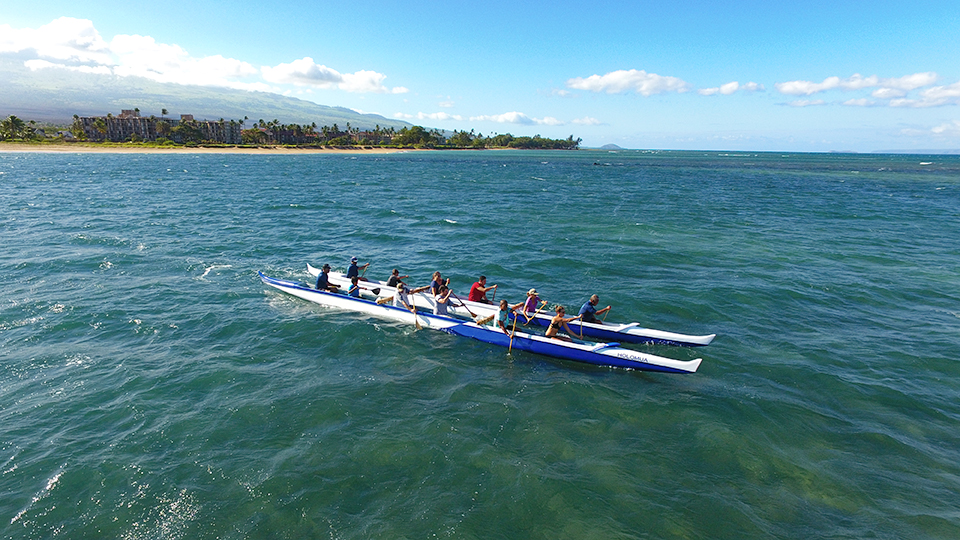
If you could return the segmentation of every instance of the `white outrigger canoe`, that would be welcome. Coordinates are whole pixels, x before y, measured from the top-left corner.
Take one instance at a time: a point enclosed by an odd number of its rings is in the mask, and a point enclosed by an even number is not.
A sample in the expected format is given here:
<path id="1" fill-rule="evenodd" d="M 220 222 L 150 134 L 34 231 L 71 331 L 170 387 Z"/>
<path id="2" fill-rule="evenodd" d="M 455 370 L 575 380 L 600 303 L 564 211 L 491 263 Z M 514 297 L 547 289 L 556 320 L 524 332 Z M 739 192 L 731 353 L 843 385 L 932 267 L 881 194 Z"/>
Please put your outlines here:
<path id="1" fill-rule="evenodd" d="M 652 355 L 629 349 L 621 348 L 618 343 L 580 343 L 563 341 L 517 331 L 512 339 L 499 329 L 456 318 L 439 316 L 429 313 L 413 312 L 403 308 L 379 303 L 371 299 L 350 297 L 344 294 L 318 290 L 309 285 L 270 277 L 258 272 L 259 277 L 264 283 L 281 291 L 314 303 L 362 313 L 427 328 L 434 329 L 496 345 L 595 365 L 619 367 L 647 371 L 675 373 L 695 373 L 702 362 L 700 358 L 687 361 L 678 360 Z"/>
<path id="2" fill-rule="evenodd" d="M 570 328 L 580 336 L 605 341 L 613 341 L 629 343 L 657 344 L 692 347 L 709 345 L 717 334 L 701 335 L 688 335 L 640 327 L 637 322 L 623 324 L 605 323 L 586 323 L 578 320 L 569 323 Z M 499 306 L 468 301 L 458 297 L 456 302 L 451 302 L 447 310 L 454 316 L 479 318 L 495 315 Z M 360 288 L 382 298 L 393 296 L 395 289 L 380 281 L 359 281 Z M 529 320 L 522 315 L 517 323 L 525 328 L 549 326 L 553 314 L 541 312 L 527 315 L 532 316 Z M 436 304 L 432 294 L 426 293 L 418 293 L 413 295 L 418 306 L 432 311 Z M 343 273 L 329 272 L 329 281 L 343 288 L 349 286 L 349 282 Z M 320 270 L 307 263 L 307 270 L 314 278 L 319 275 Z"/>

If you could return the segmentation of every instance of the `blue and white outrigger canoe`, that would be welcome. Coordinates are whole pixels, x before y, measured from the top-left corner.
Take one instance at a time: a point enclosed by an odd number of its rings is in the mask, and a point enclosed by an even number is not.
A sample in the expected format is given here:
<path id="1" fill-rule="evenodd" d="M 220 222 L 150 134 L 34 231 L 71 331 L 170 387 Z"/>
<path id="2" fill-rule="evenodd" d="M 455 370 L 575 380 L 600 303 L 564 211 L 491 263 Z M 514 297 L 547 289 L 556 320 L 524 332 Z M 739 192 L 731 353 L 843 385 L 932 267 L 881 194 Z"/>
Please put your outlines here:
<path id="1" fill-rule="evenodd" d="M 281 291 L 314 303 L 372 315 L 387 319 L 443 331 L 455 335 L 472 338 L 487 343 L 549 356 L 603 366 L 612 366 L 638 370 L 677 373 L 695 373 L 703 359 L 684 361 L 671 359 L 622 348 L 616 343 L 582 343 L 562 341 L 518 331 L 514 335 L 511 346 L 511 337 L 493 326 L 478 325 L 477 322 L 419 312 L 415 313 L 406 309 L 385 304 L 379 304 L 374 300 L 366 298 L 359 299 L 342 294 L 318 290 L 301 283 L 273 278 L 258 272 L 260 278 L 264 283 Z"/>
<path id="2" fill-rule="evenodd" d="M 716 334 L 702 335 L 688 335 L 640 327 L 637 322 L 623 324 L 605 323 L 583 323 L 579 321 L 568 323 L 572 331 L 577 332 L 579 336 L 604 341 L 615 341 L 625 343 L 656 344 L 693 347 L 710 345 Z M 462 306 L 455 303 L 450 304 L 449 311 L 456 316 L 469 317 L 474 316 L 483 317 L 495 314 L 498 310 L 498 306 L 468 301 L 461 299 Z M 360 281 L 361 288 L 383 298 L 393 296 L 394 290 L 381 281 Z M 526 327 L 548 327 L 553 314 L 541 312 L 528 319 L 522 315 L 518 322 Z M 419 293 L 415 296 L 417 305 L 432 311 L 435 305 L 434 297 L 427 293 Z M 349 282 L 343 273 L 329 272 L 330 283 L 345 287 L 349 286 Z M 315 277 L 320 274 L 320 270 L 307 264 L 308 272 Z"/>

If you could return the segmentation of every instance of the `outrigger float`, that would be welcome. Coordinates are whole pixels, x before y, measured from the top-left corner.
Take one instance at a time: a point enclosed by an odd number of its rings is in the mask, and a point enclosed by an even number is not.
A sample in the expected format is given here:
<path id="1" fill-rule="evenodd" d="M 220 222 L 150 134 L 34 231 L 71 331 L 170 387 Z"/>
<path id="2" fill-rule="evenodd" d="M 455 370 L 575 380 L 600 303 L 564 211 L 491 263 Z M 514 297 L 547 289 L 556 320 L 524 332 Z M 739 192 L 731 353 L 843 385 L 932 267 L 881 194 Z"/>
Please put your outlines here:
<path id="1" fill-rule="evenodd" d="M 693 347 L 710 345 L 716 334 L 702 335 L 688 335 L 640 327 L 639 323 L 635 322 L 622 324 L 606 323 L 588 323 L 577 320 L 569 323 L 571 330 L 578 333 L 578 337 L 588 338 L 604 341 L 615 341 L 623 343 L 656 344 Z M 448 311 L 453 315 L 465 318 L 490 316 L 496 314 L 498 306 L 464 300 L 457 296 L 457 301 L 449 304 Z M 359 286 L 365 291 L 383 298 L 392 296 L 396 290 L 380 281 L 360 281 Z M 523 313 L 518 320 L 518 327 L 522 324 L 526 329 L 531 326 L 548 327 L 553 315 L 545 313 L 535 313 L 528 319 Z M 432 295 L 427 293 L 415 293 L 414 296 L 417 306 L 433 311 L 436 303 Z M 328 272 L 329 282 L 344 288 L 351 284 L 343 273 Z M 306 269 L 314 278 L 319 275 L 320 270 L 308 264 Z"/>
<path id="2" fill-rule="evenodd" d="M 498 328 L 478 324 L 474 321 L 435 315 L 379 303 L 371 298 L 356 298 L 343 294 L 319 290 L 302 283 L 269 277 L 258 271 L 259 278 L 267 285 L 302 299 L 318 304 L 372 315 L 382 318 L 446 332 L 455 335 L 472 338 L 487 343 L 563 359 L 603 366 L 611 366 L 637 370 L 674 373 L 695 373 L 702 362 L 700 358 L 684 361 L 657 356 L 621 347 L 619 343 L 587 343 L 563 341 L 517 330 L 512 338 Z M 418 297 L 413 299 L 414 306 L 419 301 Z M 372 289 L 364 292 L 373 293 Z"/>

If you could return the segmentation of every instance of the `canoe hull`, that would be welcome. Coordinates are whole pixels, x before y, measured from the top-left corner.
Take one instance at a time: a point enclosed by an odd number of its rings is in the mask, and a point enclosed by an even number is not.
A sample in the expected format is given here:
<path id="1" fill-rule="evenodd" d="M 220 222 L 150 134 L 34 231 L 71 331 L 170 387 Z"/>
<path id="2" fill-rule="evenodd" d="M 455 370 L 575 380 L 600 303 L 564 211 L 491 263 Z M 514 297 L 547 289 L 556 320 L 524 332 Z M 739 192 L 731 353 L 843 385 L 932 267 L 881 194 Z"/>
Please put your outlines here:
<path id="1" fill-rule="evenodd" d="M 419 312 L 415 314 L 405 309 L 388 305 L 382 305 L 370 299 L 359 299 L 341 294 L 318 290 L 304 284 L 270 277 L 258 272 L 260 279 L 267 285 L 302 299 L 322 305 L 373 315 L 382 318 L 438 330 L 508 348 L 512 346 L 510 337 L 498 329 L 450 317 L 445 317 Z M 681 361 L 621 348 L 618 344 L 587 344 L 566 342 L 518 331 L 513 339 L 512 348 L 548 356 L 603 366 L 610 366 L 647 371 L 675 373 L 695 373 L 702 360 Z"/>
<path id="2" fill-rule="evenodd" d="M 703 359 L 683 361 L 642 353 L 634 350 L 621 348 L 616 344 L 578 344 L 517 331 L 512 341 L 512 349 L 601 366 L 610 366 L 630 369 L 671 373 L 695 373 Z M 487 326 L 480 326 L 474 323 L 465 323 L 447 328 L 446 332 L 509 348 L 511 344 L 510 336 L 497 329 Z"/>

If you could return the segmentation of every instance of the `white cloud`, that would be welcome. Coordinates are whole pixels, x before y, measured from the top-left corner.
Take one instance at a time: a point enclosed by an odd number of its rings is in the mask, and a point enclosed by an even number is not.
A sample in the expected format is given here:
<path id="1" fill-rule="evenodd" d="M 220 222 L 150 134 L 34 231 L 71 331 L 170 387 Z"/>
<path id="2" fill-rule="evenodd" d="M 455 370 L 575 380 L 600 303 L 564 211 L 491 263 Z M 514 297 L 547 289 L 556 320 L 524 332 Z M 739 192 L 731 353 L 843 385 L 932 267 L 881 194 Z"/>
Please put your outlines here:
<path id="1" fill-rule="evenodd" d="M 960 82 L 949 85 L 937 86 L 921 91 L 918 99 L 908 99 L 904 98 L 891 100 L 889 104 L 893 107 L 923 108 L 953 105 L 960 105 Z"/>
<path id="2" fill-rule="evenodd" d="M 603 125 L 598 119 L 587 116 L 582 118 L 572 120 L 573 124 L 584 125 Z"/>
<path id="3" fill-rule="evenodd" d="M 342 74 L 335 70 L 324 65 L 318 64 L 309 56 L 289 63 L 282 63 L 274 67 L 265 66 L 260 69 L 264 79 L 275 84 L 293 84 L 299 86 L 308 86 L 320 88 L 338 88 L 347 92 L 360 93 L 407 93 L 407 89 L 403 87 L 396 87 L 390 90 L 382 84 L 387 76 L 373 71 L 363 70 L 350 74 Z"/>
<path id="4" fill-rule="evenodd" d="M 341 74 L 335 70 L 316 63 L 309 56 L 289 63 L 282 63 L 274 67 L 265 66 L 261 67 L 261 72 L 264 79 L 275 84 L 292 84 L 302 86 L 311 86 L 323 88 L 330 88 L 341 82 L 343 78 Z"/>
<path id="5" fill-rule="evenodd" d="M 0 25 L 0 53 L 17 53 L 31 50 L 39 57 L 56 60 L 100 64 L 113 64 L 113 59 L 108 45 L 102 38 L 89 20 L 62 17 L 36 29 L 16 29 L 6 25 Z"/>
<path id="6" fill-rule="evenodd" d="M 88 65 L 73 66 L 51 62 L 44 60 L 35 59 L 26 61 L 23 64 L 32 71 L 37 71 L 43 69 L 65 69 L 71 71 L 104 75 L 112 75 L 114 71 L 108 66 L 86 66 Z"/>
<path id="7" fill-rule="evenodd" d="M 954 120 L 954 121 L 942 124 L 931 129 L 931 132 L 937 135 L 960 136 L 960 120 Z"/>
<path id="8" fill-rule="evenodd" d="M 342 83 L 338 85 L 340 89 L 350 92 L 357 93 L 384 93 L 399 94 L 406 93 L 410 90 L 404 87 L 396 87 L 389 89 L 382 84 L 386 76 L 377 72 L 365 70 L 362 70 L 352 74 L 344 74 Z"/>
<path id="9" fill-rule="evenodd" d="M 418 112 L 416 115 L 401 113 L 395 113 L 394 118 L 409 120 L 414 119 L 423 120 L 446 121 L 452 120 L 456 121 L 460 121 L 464 119 L 461 115 L 451 115 L 445 112 L 429 113 Z"/>
<path id="10" fill-rule="evenodd" d="M 858 90 L 868 88 L 879 88 L 874 93 L 875 98 L 888 99 L 883 96 L 899 97 L 904 95 L 908 92 L 935 83 L 938 77 L 936 73 L 930 72 L 923 72 L 896 78 L 886 78 L 882 79 L 874 75 L 867 77 L 857 74 L 845 79 L 835 76 L 826 78 L 820 83 L 800 80 L 774 84 L 776 88 L 781 94 L 794 95 L 812 95 L 816 93 L 837 89 L 844 90 Z"/>
<path id="11" fill-rule="evenodd" d="M 822 106 L 827 103 L 823 100 L 796 100 L 791 102 L 786 103 L 786 105 L 794 107 Z"/>
<path id="12" fill-rule="evenodd" d="M 562 121 L 552 117 L 547 117 L 540 119 L 530 117 L 523 113 L 514 111 L 497 115 L 486 115 L 469 117 L 470 121 L 484 121 L 500 123 L 509 123 L 523 125 L 548 125 L 552 126 L 565 125 Z"/>
<path id="13" fill-rule="evenodd" d="M 960 105 L 960 82 L 949 85 L 932 87 L 921 92 L 921 100 L 928 105 L 924 106 L 953 105 Z"/>
<path id="14" fill-rule="evenodd" d="M 336 88 L 349 92 L 402 94 L 409 91 L 404 87 L 384 87 L 385 75 L 367 70 L 344 74 L 315 62 L 309 57 L 272 67 L 266 66 L 259 69 L 247 62 L 218 55 L 194 57 L 178 45 L 157 42 L 152 36 L 118 35 L 108 42 L 102 38 L 90 20 L 62 17 L 37 29 L 17 29 L 0 24 L 0 54 L 31 53 L 34 57 L 24 63 L 30 69 L 66 69 L 81 72 L 145 77 L 160 82 L 207 86 L 215 86 L 280 93 L 285 91 L 266 83 L 287 84 L 317 88 Z"/>
<path id="15" fill-rule="evenodd" d="M 826 79 L 821 83 L 815 83 L 808 81 L 792 81 L 784 83 L 776 83 L 775 86 L 780 93 L 790 95 L 810 95 L 830 89 L 836 88 L 839 84 L 839 77 L 831 77 Z"/>
<path id="16" fill-rule="evenodd" d="M 907 91 L 901 89 L 893 88 L 880 88 L 870 93 L 874 98 L 881 99 L 892 99 L 905 97 L 907 95 Z"/>
<path id="17" fill-rule="evenodd" d="M 865 98 L 860 98 L 858 99 L 851 99 L 844 102 L 843 101 L 843 105 L 850 106 L 868 107 L 876 105 L 876 102 L 869 100 Z"/>
<path id="18" fill-rule="evenodd" d="M 118 64 L 112 69 L 117 76 L 136 76 L 148 78 L 159 82 L 211 86 L 221 86 L 237 88 L 245 88 L 246 84 L 236 80 L 256 75 L 258 70 L 250 64 L 242 61 L 217 55 L 199 58 L 191 57 L 187 52 L 177 45 L 158 43 L 152 37 L 135 35 L 118 35 L 110 42 L 110 48 L 118 60 Z"/>
<path id="19" fill-rule="evenodd" d="M 569 88 L 599 92 L 603 91 L 612 94 L 633 91 L 646 97 L 666 92 L 685 92 L 690 89 L 690 85 L 679 78 L 648 73 L 642 70 L 635 70 L 620 70 L 601 75 L 595 75 L 585 78 L 571 78 L 566 83 Z"/>
<path id="20" fill-rule="evenodd" d="M 882 79 L 880 86 L 885 87 L 903 89 L 901 90 L 909 91 L 933 84 L 938 80 L 938 75 L 933 72 L 925 72 L 906 76 L 895 79 Z"/>
<path id="21" fill-rule="evenodd" d="M 727 95 L 731 95 L 737 91 L 752 92 L 765 90 L 764 89 L 763 85 L 755 82 L 751 82 L 741 85 L 737 81 L 733 81 L 720 86 L 721 87 L 707 88 L 698 90 L 698 94 L 706 96 L 710 96 L 718 94 Z"/>

